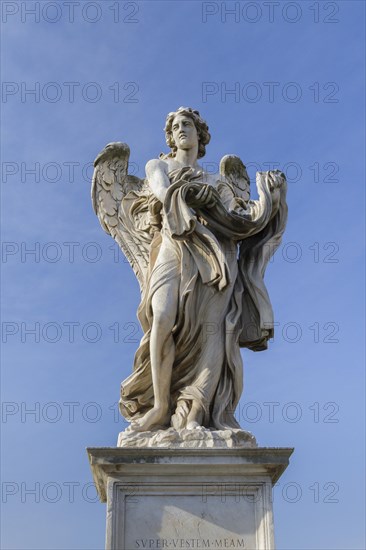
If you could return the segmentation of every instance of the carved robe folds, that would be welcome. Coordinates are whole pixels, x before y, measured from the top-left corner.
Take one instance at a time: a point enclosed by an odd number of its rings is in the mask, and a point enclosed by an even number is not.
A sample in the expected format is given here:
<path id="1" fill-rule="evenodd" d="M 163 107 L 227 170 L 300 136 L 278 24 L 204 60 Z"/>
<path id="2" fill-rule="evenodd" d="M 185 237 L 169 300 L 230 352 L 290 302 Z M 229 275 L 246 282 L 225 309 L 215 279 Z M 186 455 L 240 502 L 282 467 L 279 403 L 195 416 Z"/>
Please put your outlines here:
<path id="1" fill-rule="evenodd" d="M 243 376 L 240 346 L 256 350 L 266 349 L 268 340 L 273 334 L 273 313 L 263 278 L 268 261 L 280 243 L 287 217 L 286 194 L 286 180 L 279 171 L 256 174 L 259 200 L 245 203 L 228 181 L 218 180 L 215 187 L 216 202 L 212 207 L 196 211 L 189 207 L 190 192 L 205 182 L 205 174 L 188 167 L 170 172 L 169 177 L 171 183 L 161 210 L 161 229 L 155 233 L 150 250 L 149 272 L 138 313 L 144 334 L 135 356 L 133 374 L 122 383 L 120 405 L 121 413 L 129 420 L 140 417 L 154 405 L 149 350 L 149 343 L 152 318 L 151 300 L 157 289 L 175 279 L 179 281 L 179 296 L 174 329 L 175 357 L 172 373 L 171 392 L 171 425 L 177 429 L 184 428 L 192 403 L 198 405 L 203 414 L 203 426 L 214 429 L 239 428 L 234 412 L 242 392 Z M 130 191 L 122 201 L 120 219 L 128 231 L 136 231 L 141 239 L 144 233 L 155 224 L 151 220 L 151 193 L 147 187 L 142 191 Z"/>

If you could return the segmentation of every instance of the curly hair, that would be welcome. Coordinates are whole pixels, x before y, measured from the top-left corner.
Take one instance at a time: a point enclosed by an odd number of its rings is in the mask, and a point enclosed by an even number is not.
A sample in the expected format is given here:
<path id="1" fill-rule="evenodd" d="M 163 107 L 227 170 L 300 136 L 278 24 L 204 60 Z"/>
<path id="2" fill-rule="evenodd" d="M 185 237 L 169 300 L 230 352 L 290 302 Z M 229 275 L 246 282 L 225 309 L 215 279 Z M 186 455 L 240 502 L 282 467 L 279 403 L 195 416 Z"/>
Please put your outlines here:
<path id="1" fill-rule="evenodd" d="M 167 116 L 165 127 L 164 129 L 166 138 L 166 142 L 172 151 L 168 156 L 175 157 L 177 149 L 175 142 L 174 143 L 172 128 L 174 118 L 178 115 L 184 115 L 192 119 L 197 131 L 199 144 L 198 145 L 198 158 L 202 158 L 206 152 L 206 145 L 210 142 L 211 136 L 209 132 L 209 128 L 207 124 L 201 116 L 198 110 L 193 110 L 192 108 L 184 107 L 179 107 L 177 111 L 169 113 Z"/>

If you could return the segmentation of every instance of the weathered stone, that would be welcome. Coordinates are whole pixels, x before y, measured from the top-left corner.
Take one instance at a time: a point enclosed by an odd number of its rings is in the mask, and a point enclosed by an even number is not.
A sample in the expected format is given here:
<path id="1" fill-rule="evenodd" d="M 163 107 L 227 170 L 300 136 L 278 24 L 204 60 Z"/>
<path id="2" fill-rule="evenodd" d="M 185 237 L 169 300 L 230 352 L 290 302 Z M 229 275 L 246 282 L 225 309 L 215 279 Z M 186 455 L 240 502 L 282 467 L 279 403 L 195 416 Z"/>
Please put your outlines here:
<path id="1" fill-rule="evenodd" d="M 209 174 L 196 161 L 203 156 L 210 137 L 207 125 L 198 112 L 187 107 L 168 115 L 165 130 L 170 152 L 146 163 L 146 180 L 128 175 L 129 146 L 122 143 L 111 143 L 99 154 L 95 162 L 92 191 L 93 206 L 104 230 L 115 239 L 131 264 L 140 283 L 142 298 L 138 314 L 144 334 L 135 356 L 133 374 L 122 383 L 120 409 L 134 431 L 145 432 L 163 428 L 194 429 L 200 426 L 216 430 L 239 429 L 234 413 L 242 392 L 242 362 L 240 346 L 258 351 L 266 349 L 268 340 L 273 336 L 273 312 L 263 278 L 268 261 L 280 243 L 285 227 L 287 215 L 285 175 L 278 170 L 257 173 L 258 200 L 250 200 L 250 182 L 244 165 L 238 157 L 231 155 L 222 157 L 219 174 Z"/>
<path id="2" fill-rule="evenodd" d="M 178 430 L 171 428 L 163 430 L 144 432 L 136 432 L 132 430 L 126 430 L 120 433 L 118 438 L 117 447 L 154 447 L 174 449 L 187 448 L 256 448 L 257 444 L 254 436 L 249 432 L 237 429 L 223 430 L 218 431 L 214 430 L 210 430 L 200 427 L 193 430 L 186 429 Z"/>
<path id="3" fill-rule="evenodd" d="M 107 525 L 106 550 L 131 550 L 139 548 L 155 549 L 159 548 L 205 549 L 243 548 L 247 550 L 265 550 L 274 548 L 272 505 L 272 487 L 286 468 L 292 449 L 283 448 L 229 449 L 144 449 L 104 448 L 87 450 L 98 492 L 102 501 L 107 501 Z"/>

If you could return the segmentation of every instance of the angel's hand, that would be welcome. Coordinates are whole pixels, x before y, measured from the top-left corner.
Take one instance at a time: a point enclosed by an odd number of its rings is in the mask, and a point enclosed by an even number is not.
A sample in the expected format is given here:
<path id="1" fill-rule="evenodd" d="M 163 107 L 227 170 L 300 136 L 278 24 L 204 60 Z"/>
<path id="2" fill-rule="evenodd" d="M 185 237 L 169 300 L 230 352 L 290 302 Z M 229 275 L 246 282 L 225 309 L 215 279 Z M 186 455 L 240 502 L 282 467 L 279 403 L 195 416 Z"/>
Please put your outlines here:
<path id="1" fill-rule="evenodd" d="M 200 208 L 205 206 L 207 208 L 211 208 L 215 205 L 216 201 L 216 197 L 213 189 L 211 185 L 204 184 L 200 190 L 196 194 L 191 190 L 187 198 L 187 203 L 189 207 L 196 208 Z"/>
<path id="2" fill-rule="evenodd" d="M 274 171 L 270 171 L 268 175 L 269 175 L 270 190 L 273 191 L 280 188 L 283 184 L 284 180 L 286 179 L 284 174 L 280 170 L 276 170 Z"/>
<path id="3" fill-rule="evenodd" d="M 285 175 L 281 171 L 277 170 L 275 171 L 270 171 L 268 175 L 269 177 L 269 184 L 272 200 L 273 208 L 274 213 L 279 206 L 281 194 L 281 188 L 286 180 Z"/>
<path id="4" fill-rule="evenodd" d="M 150 226 L 151 224 L 150 234 L 154 235 L 155 232 L 161 230 L 162 222 L 162 218 L 161 214 L 162 204 L 154 195 L 151 195 L 148 203 L 150 218 Z"/>

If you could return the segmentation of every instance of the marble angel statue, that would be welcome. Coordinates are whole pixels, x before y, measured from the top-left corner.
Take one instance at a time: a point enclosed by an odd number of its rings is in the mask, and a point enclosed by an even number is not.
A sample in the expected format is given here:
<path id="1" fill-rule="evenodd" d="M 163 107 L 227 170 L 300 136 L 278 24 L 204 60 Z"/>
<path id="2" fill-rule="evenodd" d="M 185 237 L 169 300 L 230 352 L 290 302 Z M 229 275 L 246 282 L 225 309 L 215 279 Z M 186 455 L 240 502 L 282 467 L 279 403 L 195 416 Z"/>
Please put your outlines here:
<path id="1" fill-rule="evenodd" d="M 250 200 L 250 185 L 245 166 L 238 157 L 227 155 L 220 162 L 220 173 L 215 175 L 205 172 L 198 163 L 210 139 L 209 129 L 197 110 L 180 107 L 177 111 L 169 114 L 166 120 L 165 133 L 170 152 L 148 162 L 144 181 L 128 174 L 129 146 L 120 142 L 108 144 L 96 159 L 92 187 L 92 198 L 94 209 L 104 230 L 114 238 L 131 264 L 140 284 L 142 298 L 137 314 L 144 333 L 135 356 L 133 372 L 121 385 L 120 412 L 131 423 L 129 430 L 140 432 L 172 427 L 177 430 L 204 427 L 212 430 L 239 429 L 234 413 L 242 392 L 243 368 L 240 348 L 245 347 L 255 351 L 265 350 L 269 339 L 273 336 L 273 312 L 263 278 L 268 261 L 279 245 L 285 228 L 287 213 L 285 175 L 279 171 L 259 172 L 256 177 L 259 200 Z"/>

